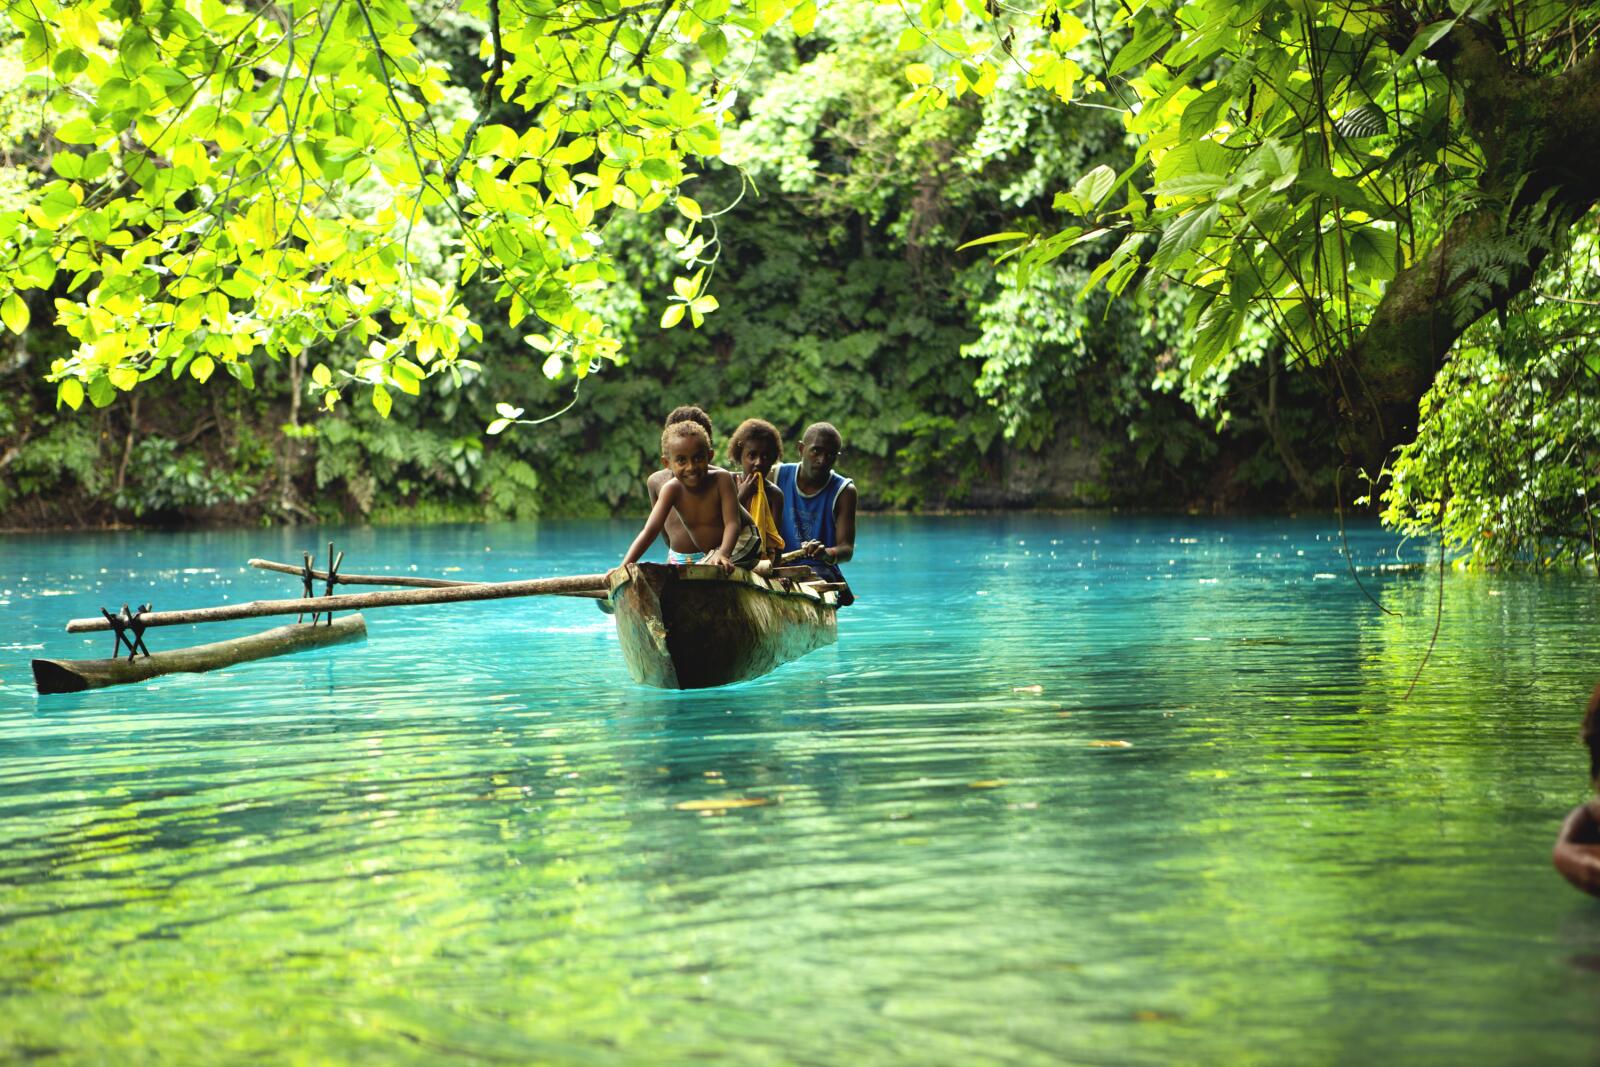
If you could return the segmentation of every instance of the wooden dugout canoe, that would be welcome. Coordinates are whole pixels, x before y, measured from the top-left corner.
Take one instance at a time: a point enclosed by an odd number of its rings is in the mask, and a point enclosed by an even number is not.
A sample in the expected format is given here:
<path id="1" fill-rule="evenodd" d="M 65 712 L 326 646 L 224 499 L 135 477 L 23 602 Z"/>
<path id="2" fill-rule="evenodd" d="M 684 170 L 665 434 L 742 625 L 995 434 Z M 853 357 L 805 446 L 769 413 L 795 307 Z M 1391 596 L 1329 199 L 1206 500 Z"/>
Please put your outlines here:
<path id="1" fill-rule="evenodd" d="M 154 653 L 147 657 L 76 660 L 33 659 L 32 666 L 37 691 L 41 694 L 69 693 L 136 682 L 171 673 L 201 673 L 245 662 L 365 639 L 367 629 L 360 613 L 335 618 L 331 624 L 293 624 L 234 639 Z"/>
<path id="2" fill-rule="evenodd" d="M 694 565 L 682 566 L 642 563 L 617 568 L 609 574 L 607 605 L 615 617 L 621 650 L 629 673 L 639 683 L 665 689 L 695 689 L 725 685 L 758 677 L 789 661 L 836 640 L 837 595 L 829 591 L 818 592 L 783 579 L 770 580 L 741 569 L 725 576 L 717 567 Z"/>

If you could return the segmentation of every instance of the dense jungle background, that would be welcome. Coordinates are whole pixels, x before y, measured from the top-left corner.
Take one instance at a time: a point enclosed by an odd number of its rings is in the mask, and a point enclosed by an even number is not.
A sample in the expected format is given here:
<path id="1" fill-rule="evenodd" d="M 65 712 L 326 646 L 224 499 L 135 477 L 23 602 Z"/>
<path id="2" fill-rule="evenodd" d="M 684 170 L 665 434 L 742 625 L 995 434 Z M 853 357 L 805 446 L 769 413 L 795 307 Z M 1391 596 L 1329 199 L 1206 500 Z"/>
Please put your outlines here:
<path id="1" fill-rule="evenodd" d="M 482 283 L 468 297 L 488 328 L 461 386 L 439 377 L 385 419 L 365 403 L 323 413 L 298 404 L 305 366 L 256 376 L 252 391 L 225 379 L 164 381 L 101 410 L 59 411 L 43 373 L 70 338 L 36 329 L 9 341 L 0 370 L 0 522 L 13 527 L 141 522 L 423 521 L 609 514 L 643 507 L 643 477 L 655 467 L 661 417 L 679 402 L 704 405 L 724 438 L 743 417 L 768 417 L 793 441 L 810 420 L 839 424 L 849 443 L 841 467 L 859 480 L 867 508 L 1123 505 L 1218 508 L 1317 505 L 1332 452 L 1308 414 L 1318 402 L 1313 383 L 1278 374 L 1265 336 L 1219 371 L 1191 383 L 1177 348 L 1183 306 L 1174 293 L 1143 306 L 1112 303 L 1103 291 L 1077 299 L 1093 263 L 1088 251 L 1069 255 L 1019 289 L 965 241 L 1015 226 L 1019 215 L 1051 216 L 1052 195 L 1097 163 L 1123 169 L 1132 158 L 1117 114 L 1013 93 L 924 113 L 905 106 L 896 18 L 867 5 L 808 40 L 770 38 L 748 76 L 725 164 L 696 182 L 696 196 L 710 210 L 734 205 L 718 222 L 714 287 L 722 307 L 697 330 L 662 330 L 645 308 L 667 290 L 681 247 L 662 243 L 656 218 L 620 218 L 608 235 L 624 253 L 626 280 L 605 295 L 627 327 L 626 363 L 586 377 L 572 410 L 541 425 L 487 438 L 497 396 L 517 395 L 531 417 L 560 410 L 573 398 L 573 378 L 551 382 Z M 426 40 L 466 83 L 473 79 L 482 24 L 460 18 L 438 23 Z M 12 103 L 12 143 L 29 135 L 26 108 Z"/>
<path id="2" fill-rule="evenodd" d="M 1194 0 L 1178 38 L 1163 4 L 1048 4 L 1026 24 L 1049 44 L 1032 62 L 964 67 L 984 89 L 944 94 L 931 67 L 965 44 L 940 24 L 982 24 L 999 9 L 955 6 L 801 5 L 803 29 L 754 36 L 718 148 L 683 186 L 706 216 L 694 225 L 615 207 L 601 230 L 620 277 L 591 298 L 622 344 L 614 359 L 594 359 L 583 377 L 507 323 L 503 293 L 480 275 L 462 290 L 482 338 L 464 338 L 460 366 L 420 377 L 385 361 L 382 381 L 414 394 L 391 408 L 388 392 L 324 409 L 310 398 L 332 389 L 322 364 L 360 364 L 363 342 L 337 332 L 293 356 L 230 348 L 221 373 L 163 373 L 95 370 L 48 314 L 64 283 L 37 258 L 16 269 L 0 363 L 0 527 L 352 521 L 393 522 L 606 515 L 640 510 L 664 412 L 697 402 L 715 418 L 719 449 L 741 418 L 768 417 L 792 440 L 809 421 L 838 424 L 865 508 L 924 509 L 1085 506 L 1288 510 L 1355 505 L 1412 534 L 1435 536 L 1483 561 L 1600 565 L 1590 501 L 1600 482 L 1593 414 L 1600 399 L 1594 182 L 1571 167 L 1590 133 L 1532 108 L 1543 77 L 1577 108 L 1595 80 L 1594 4 L 1357 5 L 1308 17 L 1290 2 L 1254 0 L 1259 36 L 1242 44 L 1228 9 Z M 0 54 L 0 217 L 10 234 L 57 225 L 50 173 L 82 178 L 104 153 L 72 154 L 73 98 L 62 90 L 83 68 L 66 51 L 49 61 L 56 81 L 24 74 L 38 27 Z M 453 84 L 432 96 L 440 115 L 472 116 L 486 67 L 486 22 L 444 5 L 412 35 L 423 57 L 446 65 Z M 1148 199 L 1127 189 L 1132 235 L 1114 251 L 1065 223 L 1106 213 L 1110 177 L 1145 169 Z M 461 246 L 445 213 L 434 208 L 406 236 L 407 254 L 453 278 Z M 685 274 L 701 267 L 718 306 L 696 304 L 697 327 L 664 328 L 659 312 Z M 1482 44 L 1524 96 L 1477 100 L 1468 61 Z M 1348 375 L 1359 376 L 1381 418 L 1351 460 L 1350 405 L 1364 405 Z M 381 203 L 389 188 L 354 171 L 344 176 L 346 204 Z M 1384 364 L 1396 317 L 1418 343 L 1403 374 Z M 1020 257 L 963 245 L 1000 232 L 1033 237 Z M 527 130 L 530 112 L 502 100 L 485 129 Z M 126 82 L 103 82 L 92 116 L 126 105 Z M 1522 155 L 1481 146 L 1512 128 L 1533 132 Z M 667 45 L 721 62 L 729 50 L 720 30 L 716 46 Z M 683 64 L 651 59 L 655 80 L 682 80 Z M 1267 249 L 1283 261 L 1273 276 L 1254 262 Z M 335 179 L 345 162 L 319 155 Z"/>

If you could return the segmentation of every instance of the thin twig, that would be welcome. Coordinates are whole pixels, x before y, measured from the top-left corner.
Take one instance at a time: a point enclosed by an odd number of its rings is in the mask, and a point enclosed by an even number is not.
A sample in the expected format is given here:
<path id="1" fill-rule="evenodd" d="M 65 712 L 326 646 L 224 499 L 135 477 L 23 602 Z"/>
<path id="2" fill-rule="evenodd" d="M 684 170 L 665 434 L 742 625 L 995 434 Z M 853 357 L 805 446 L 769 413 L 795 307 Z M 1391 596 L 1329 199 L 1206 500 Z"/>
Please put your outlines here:
<path id="1" fill-rule="evenodd" d="M 1342 461 L 1336 468 L 1336 501 L 1343 552 L 1352 577 L 1363 593 L 1379 610 L 1389 615 L 1398 617 L 1402 614 L 1381 604 L 1363 584 L 1353 562 L 1353 558 L 1349 548 L 1342 505 L 1341 477 L 1345 465 Z"/>
<path id="2" fill-rule="evenodd" d="M 1442 607 L 1444 592 L 1445 569 L 1444 534 L 1442 522 L 1439 532 L 1439 589 L 1435 623 L 1429 645 L 1406 693 L 1402 698 L 1402 702 L 1409 700 L 1435 648 L 1442 622 Z"/>

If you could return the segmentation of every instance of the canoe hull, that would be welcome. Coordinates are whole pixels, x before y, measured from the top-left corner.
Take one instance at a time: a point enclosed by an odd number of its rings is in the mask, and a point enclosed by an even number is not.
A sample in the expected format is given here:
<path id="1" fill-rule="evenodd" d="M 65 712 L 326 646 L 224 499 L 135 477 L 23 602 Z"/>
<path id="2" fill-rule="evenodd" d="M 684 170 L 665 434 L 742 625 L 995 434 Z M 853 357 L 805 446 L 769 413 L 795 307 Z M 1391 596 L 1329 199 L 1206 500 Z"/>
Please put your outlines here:
<path id="1" fill-rule="evenodd" d="M 632 564 L 611 573 L 608 603 L 615 617 L 626 668 L 637 683 L 665 689 L 696 689 L 726 685 L 758 677 L 781 665 L 837 640 L 836 599 L 832 593 L 816 594 L 789 582 L 769 581 L 739 569 L 726 578 L 715 567 Z"/>
<path id="2" fill-rule="evenodd" d="M 153 653 L 149 657 L 78 660 L 34 659 L 31 665 L 39 694 L 67 693 L 137 682 L 172 673 L 200 673 L 249 661 L 366 639 L 365 619 L 358 613 L 335 618 L 331 624 L 294 624 L 243 637 L 209 644 Z"/>

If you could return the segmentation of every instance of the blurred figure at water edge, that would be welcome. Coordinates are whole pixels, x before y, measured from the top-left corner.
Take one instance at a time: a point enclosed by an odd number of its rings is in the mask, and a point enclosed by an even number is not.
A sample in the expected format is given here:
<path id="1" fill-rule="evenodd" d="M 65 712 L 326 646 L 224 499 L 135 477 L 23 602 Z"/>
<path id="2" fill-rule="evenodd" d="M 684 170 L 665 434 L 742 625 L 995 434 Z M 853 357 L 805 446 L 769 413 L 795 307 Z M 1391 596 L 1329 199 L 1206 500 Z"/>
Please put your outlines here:
<path id="1" fill-rule="evenodd" d="M 1600 799 L 1592 798 L 1572 810 L 1562 825 L 1553 854 L 1553 861 L 1558 871 L 1574 886 L 1593 895 L 1600 896 Z M 1590 696 L 1581 728 L 1580 735 L 1589 752 L 1591 785 L 1600 791 L 1600 684 L 1596 684 Z"/>
<path id="2" fill-rule="evenodd" d="M 799 462 L 779 465 L 776 482 L 786 501 L 781 532 L 787 544 L 804 552 L 802 562 L 827 581 L 845 581 L 838 565 L 852 559 L 855 541 L 857 492 L 854 482 L 833 469 L 845 446 L 840 432 L 829 423 L 819 421 L 807 427 L 801 438 Z M 849 604 L 854 598 L 848 589 L 840 590 L 840 605 Z"/>
<path id="3" fill-rule="evenodd" d="M 760 537 L 742 521 L 733 474 L 710 466 L 712 453 L 709 435 L 700 424 L 686 420 L 671 424 L 663 431 L 661 442 L 663 468 L 671 475 L 663 484 L 645 524 L 622 560 L 623 566 L 639 561 L 654 539 L 664 531 L 670 514 L 678 516 L 682 537 L 669 533 L 668 563 L 703 563 L 730 572 L 734 566 L 753 566 L 760 557 Z M 752 534 L 741 538 L 741 532 L 748 528 Z"/>
<path id="4" fill-rule="evenodd" d="M 729 457 L 736 475 L 739 503 L 746 509 L 761 537 L 764 563 L 775 563 L 787 544 L 781 532 L 785 511 L 785 495 L 771 479 L 772 470 L 782 458 L 783 443 L 777 427 L 765 420 L 753 418 L 743 421 L 729 440 Z"/>

